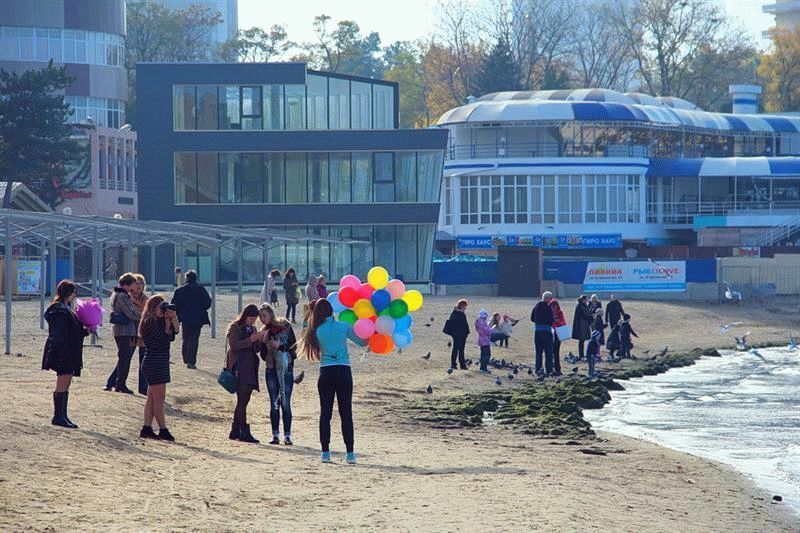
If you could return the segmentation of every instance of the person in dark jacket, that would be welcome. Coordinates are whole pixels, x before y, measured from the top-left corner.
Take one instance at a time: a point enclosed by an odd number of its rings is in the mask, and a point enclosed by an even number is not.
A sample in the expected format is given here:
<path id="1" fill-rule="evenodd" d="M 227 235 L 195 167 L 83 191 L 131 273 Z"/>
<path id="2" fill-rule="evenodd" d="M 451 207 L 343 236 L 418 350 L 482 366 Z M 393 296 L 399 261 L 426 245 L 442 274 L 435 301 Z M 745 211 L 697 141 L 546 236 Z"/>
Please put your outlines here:
<path id="1" fill-rule="evenodd" d="M 572 338 L 578 341 L 579 358 L 583 360 L 585 353 L 585 343 L 590 337 L 592 316 L 588 306 L 588 300 L 586 295 L 580 295 L 577 302 L 573 318 Z"/>
<path id="2" fill-rule="evenodd" d="M 591 328 L 592 332 L 595 331 L 600 331 L 599 343 L 601 346 L 605 345 L 605 335 L 604 330 L 606 326 L 603 319 L 603 314 L 602 309 L 597 309 L 592 320 Z"/>
<path id="3" fill-rule="evenodd" d="M 460 299 L 457 303 L 446 323 L 443 332 L 452 338 L 451 363 L 450 369 L 456 369 L 456 360 L 462 370 L 466 370 L 465 349 L 467 339 L 470 334 L 470 330 L 466 316 L 466 309 L 469 303 L 464 299 Z"/>
<path id="4" fill-rule="evenodd" d="M 621 303 L 614 294 L 610 294 L 610 299 L 606 307 L 605 316 L 605 324 L 612 328 L 618 324 L 624 313 L 623 307 Z"/>
<path id="5" fill-rule="evenodd" d="M 588 375 L 592 378 L 595 374 L 595 364 L 600 352 L 601 343 L 600 342 L 601 330 L 593 330 L 590 336 L 590 339 L 587 348 L 586 356 L 588 364 Z"/>
<path id="6" fill-rule="evenodd" d="M 619 327 L 620 345 L 619 358 L 630 358 L 633 345 L 631 337 L 639 337 L 633 329 L 630 323 L 630 315 L 626 313 L 627 314 L 623 314 L 623 320 L 620 322 Z"/>
<path id="7" fill-rule="evenodd" d="M 544 353 L 544 371 L 548 375 L 554 375 L 553 345 L 554 341 L 552 329 L 554 317 L 551 305 L 553 298 L 551 291 L 546 291 L 542 294 L 542 299 L 532 309 L 531 316 L 531 320 L 535 325 L 534 341 L 535 347 L 535 372 L 539 375 L 543 374 L 542 356 Z"/>
<path id="8" fill-rule="evenodd" d="M 226 368 L 237 377 L 237 399 L 231 431 L 229 435 L 229 439 L 252 443 L 260 443 L 251 433 L 250 426 L 247 422 L 247 408 L 253 391 L 259 391 L 259 380 L 258 375 L 259 359 L 255 349 L 257 343 L 263 340 L 264 335 L 256 330 L 255 323 L 259 315 L 259 310 L 255 305 L 250 304 L 245 307 L 237 318 L 229 325 L 226 336 L 228 348 L 226 356 Z"/>
<path id="9" fill-rule="evenodd" d="M 602 304 L 597 294 L 592 294 L 587 304 L 589 309 L 592 314 L 592 317 L 596 316 L 597 310 L 602 310 Z"/>
<path id="10" fill-rule="evenodd" d="M 285 297 L 287 306 L 285 318 L 289 320 L 291 315 L 291 322 L 296 324 L 296 307 L 299 302 L 298 287 L 298 281 L 295 270 L 292 268 L 288 268 L 284 276 L 283 285 L 285 293 Z"/>
<path id="11" fill-rule="evenodd" d="M 68 408 L 69 388 L 73 376 L 79 376 L 83 365 L 82 358 L 83 340 L 89 333 L 80 322 L 75 314 L 69 306 L 77 295 L 77 288 L 71 280 L 61 280 L 56 289 L 56 297 L 45 312 L 44 317 L 48 324 L 48 335 L 43 352 L 42 369 L 55 371 L 57 376 L 55 389 L 53 393 L 54 413 L 52 424 L 60 427 L 73 428 L 79 427 L 68 418 Z"/>
<path id="12" fill-rule="evenodd" d="M 140 432 L 140 438 L 158 439 L 173 442 L 174 438 L 166 426 L 164 406 L 166 389 L 166 384 L 170 382 L 170 371 L 169 367 L 170 351 L 170 346 L 178 332 L 179 325 L 174 306 L 167 303 L 162 295 L 154 295 L 148 299 L 140 325 L 139 333 L 145 346 L 145 356 L 142 364 L 142 368 L 148 383 L 147 398 L 144 409 L 144 424 Z M 152 428 L 153 417 L 159 425 L 159 434 L 155 433 Z"/>
<path id="13" fill-rule="evenodd" d="M 196 365 L 200 334 L 203 326 L 210 323 L 208 312 L 212 302 L 210 296 L 204 287 L 198 283 L 196 270 L 187 270 L 185 277 L 186 281 L 184 285 L 177 289 L 174 294 L 171 303 L 175 305 L 177 316 L 182 328 L 182 352 L 183 362 L 191 369 L 195 369 Z"/>
<path id="14" fill-rule="evenodd" d="M 294 383 L 294 363 L 297 357 L 297 341 L 291 324 L 282 317 L 276 317 L 274 310 L 269 304 L 263 302 L 259 308 L 259 318 L 264 326 L 262 330 L 265 334 L 263 342 L 259 342 L 257 348 L 266 367 L 266 381 L 270 404 L 270 420 L 273 437 L 270 444 L 280 444 L 280 421 L 283 420 L 284 438 L 284 445 L 292 445 L 291 432 L 292 418 L 291 399 Z M 285 371 L 280 373 L 276 363 L 276 358 L 280 356 L 280 352 L 288 352 L 288 364 Z M 280 383 L 281 377 L 284 381 L 282 389 Z"/>
<path id="15" fill-rule="evenodd" d="M 112 331 L 117 347 L 118 362 L 108 379 L 104 390 L 110 391 L 112 386 L 112 375 L 114 391 L 130 394 L 134 393 L 125 385 L 129 374 L 131 360 L 137 344 L 138 328 L 141 315 L 134 304 L 129 294 L 133 291 L 137 280 L 132 273 L 125 273 L 118 279 L 118 286 L 114 288 L 110 301 L 113 315 L 117 317 L 117 322 L 112 322 Z"/>

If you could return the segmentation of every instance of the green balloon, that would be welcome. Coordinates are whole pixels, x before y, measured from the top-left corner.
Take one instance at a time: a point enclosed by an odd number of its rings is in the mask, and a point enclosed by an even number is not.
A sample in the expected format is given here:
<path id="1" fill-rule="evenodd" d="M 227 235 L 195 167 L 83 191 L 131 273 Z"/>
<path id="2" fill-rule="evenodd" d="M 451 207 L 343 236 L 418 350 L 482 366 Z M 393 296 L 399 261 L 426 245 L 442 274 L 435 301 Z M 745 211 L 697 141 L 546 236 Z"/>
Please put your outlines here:
<path id="1" fill-rule="evenodd" d="M 379 312 L 377 316 L 391 316 L 389 307 L 386 308 Z"/>
<path id="2" fill-rule="evenodd" d="M 357 317 L 354 311 L 350 309 L 346 309 L 339 314 L 338 319 L 340 321 L 348 323 L 352 325 L 357 321 Z"/>
<path id="3" fill-rule="evenodd" d="M 390 316 L 396 319 L 405 316 L 408 312 L 408 306 L 406 302 L 401 299 L 396 300 L 392 301 L 388 308 Z"/>

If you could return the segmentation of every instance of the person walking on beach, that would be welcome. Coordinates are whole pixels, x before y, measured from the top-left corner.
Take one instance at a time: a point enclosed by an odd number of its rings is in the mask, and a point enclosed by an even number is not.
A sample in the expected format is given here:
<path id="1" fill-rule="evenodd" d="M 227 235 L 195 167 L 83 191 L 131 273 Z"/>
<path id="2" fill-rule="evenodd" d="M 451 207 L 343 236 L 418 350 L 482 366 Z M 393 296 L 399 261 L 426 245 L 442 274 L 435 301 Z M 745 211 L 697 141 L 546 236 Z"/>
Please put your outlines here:
<path id="1" fill-rule="evenodd" d="M 592 316 L 588 304 L 587 296 L 582 294 L 578 297 L 573 319 L 572 334 L 572 338 L 578 341 L 578 345 L 579 359 L 583 359 L 585 355 L 585 342 L 589 339 L 591 331 L 591 324 Z"/>
<path id="2" fill-rule="evenodd" d="M 148 383 L 147 398 L 144 409 L 144 424 L 140 431 L 140 438 L 158 439 L 168 441 L 175 441 L 166 424 L 164 406 L 165 400 L 166 386 L 170 381 L 170 346 L 179 330 L 179 323 L 174 305 L 167 303 L 163 295 L 154 295 L 148 299 L 139 328 L 139 334 L 145 344 L 145 356 L 142 364 L 142 368 Z M 155 417 L 159 427 L 158 435 L 153 431 L 152 422 Z"/>
<path id="3" fill-rule="evenodd" d="M 605 316 L 605 324 L 612 328 L 618 324 L 624 313 L 623 307 L 621 303 L 614 294 L 610 294 L 610 299 L 606 307 Z"/>
<path id="4" fill-rule="evenodd" d="M 318 382 L 318 389 L 320 401 L 320 411 L 319 428 L 321 448 L 321 462 L 331 463 L 330 443 L 331 435 L 331 422 L 334 400 L 337 400 L 342 433 L 346 449 L 346 461 L 350 464 L 356 464 L 356 456 L 354 450 L 354 430 L 352 410 L 353 379 L 350 364 L 350 358 L 347 343 L 348 339 L 359 346 L 365 346 L 366 342 L 361 339 L 355 334 L 351 325 L 345 322 L 339 322 L 334 318 L 332 305 L 326 300 L 317 300 L 309 325 L 303 333 L 300 343 L 300 352 L 307 360 L 320 362 L 320 370 Z"/>
<path id="5" fill-rule="evenodd" d="M 470 333 L 470 330 L 466 316 L 466 310 L 468 303 L 466 299 L 459 299 L 443 329 L 443 333 L 452 337 L 451 363 L 450 368 L 456 370 L 456 360 L 463 371 L 467 369 L 465 357 L 465 348 L 467 339 Z"/>
<path id="6" fill-rule="evenodd" d="M 250 426 L 247 422 L 247 408 L 253 391 L 259 391 L 259 380 L 258 375 L 259 359 L 255 349 L 256 343 L 263 341 L 263 334 L 256 331 L 255 323 L 259 316 L 259 311 L 257 306 L 250 304 L 243 309 L 238 317 L 229 325 L 226 335 L 227 350 L 226 361 L 226 368 L 237 377 L 237 400 L 229 439 L 233 440 L 239 440 L 243 442 L 260 443 L 251 433 Z"/>
<path id="7" fill-rule="evenodd" d="M 260 299 L 262 303 L 267 302 L 275 309 L 278 305 L 278 295 L 276 287 L 277 280 L 280 278 L 280 273 L 277 269 L 273 269 L 267 276 L 260 295 Z"/>
<path id="8" fill-rule="evenodd" d="M 488 369 L 488 365 L 491 359 L 491 336 L 492 330 L 488 323 L 488 311 L 481 309 L 475 322 L 475 327 L 478 334 L 477 344 L 480 349 L 480 372 L 488 374 L 492 373 Z"/>
<path id="9" fill-rule="evenodd" d="M 111 298 L 112 313 L 109 320 L 112 325 L 112 331 L 117 347 L 118 362 L 108 379 L 104 390 L 108 391 L 112 390 L 112 378 L 114 390 L 121 393 L 134 394 L 126 385 L 126 382 L 130 368 L 131 359 L 137 345 L 138 329 L 141 314 L 133 303 L 129 294 L 133 289 L 136 279 L 132 273 L 125 273 L 118 279 L 118 286 L 114 288 Z"/>
<path id="10" fill-rule="evenodd" d="M 631 316 L 627 313 L 623 315 L 623 320 L 620 322 L 619 327 L 620 345 L 619 358 L 631 358 L 631 350 L 633 345 L 631 336 L 638 338 L 638 334 L 634 331 L 630 322 Z"/>
<path id="11" fill-rule="evenodd" d="M 283 285 L 285 293 L 285 298 L 287 306 L 285 317 L 288 321 L 291 315 L 291 322 L 296 324 L 296 308 L 300 298 L 298 287 L 298 282 L 295 270 L 293 268 L 289 268 L 284 275 Z"/>
<path id="12" fill-rule="evenodd" d="M 43 352 L 42 369 L 55 371 L 57 376 L 55 389 L 53 393 L 54 414 L 51 423 L 57 426 L 73 429 L 79 427 L 68 418 L 68 409 L 69 389 L 73 376 L 80 376 L 83 363 L 82 356 L 83 340 L 89 333 L 80 322 L 70 306 L 77 296 L 77 287 L 71 280 L 63 280 L 56 286 L 56 296 L 45 312 L 44 317 L 48 324 L 48 335 Z"/>
<path id="13" fill-rule="evenodd" d="M 554 319 L 553 311 L 551 305 L 553 298 L 551 291 L 545 291 L 542 295 L 541 299 L 532 309 L 531 316 L 531 320 L 535 325 L 534 339 L 535 351 L 535 371 L 537 375 L 552 375 L 554 371 L 553 351 L 554 341 L 552 330 Z M 544 370 L 543 367 L 543 354 L 544 356 Z"/>
<path id="14" fill-rule="evenodd" d="M 183 329 L 182 334 L 182 356 L 184 364 L 190 369 L 196 369 L 197 356 L 201 331 L 204 325 L 210 324 L 208 312 L 212 303 L 211 297 L 205 288 L 198 283 L 196 270 L 188 270 L 185 275 L 185 284 L 177 289 L 173 295 L 172 302 L 176 309 L 178 319 Z"/>
<path id="15" fill-rule="evenodd" d="M 564 314 L 557 300 L 554 297 L 550 302 L 550 307 L 553 314 L 553 322 L 552 326 L 553 336 L 553 367 L 555 375 L 558 376 L 562 375 L 562 372 L 560 360 L 560 352 L 561 340 L 558 334 L 558 328 L 568 325 L 567 324 Z"/>
<path id="16" fill-rule="evenodd" d="M 291 324 L 282 317 L 276 317 L 273 308 L 266 303 L 262 303 L 259 309 L 259 318 L 264 326 L 264 337 L 263 342 L 259 342 L 260 355 L 266 366 L 266 381 L 270 404 L 269 414 L 273 438 L 270 444 L 276 445 L 280 443 L 280 423 L 282 414 L 285 445 L 292 445 L 291 432 L 292 421 L 291 398 L 294 382 L 294 362 L 297 357 L 296 345 L 297 341 Z M 287 368 L 280 375 L 276 366 L 276 357 L 279 352 L 287 352 L 289 356 Z M 281 377 L 284 381 L 282 389 L 280 383 Z"/>

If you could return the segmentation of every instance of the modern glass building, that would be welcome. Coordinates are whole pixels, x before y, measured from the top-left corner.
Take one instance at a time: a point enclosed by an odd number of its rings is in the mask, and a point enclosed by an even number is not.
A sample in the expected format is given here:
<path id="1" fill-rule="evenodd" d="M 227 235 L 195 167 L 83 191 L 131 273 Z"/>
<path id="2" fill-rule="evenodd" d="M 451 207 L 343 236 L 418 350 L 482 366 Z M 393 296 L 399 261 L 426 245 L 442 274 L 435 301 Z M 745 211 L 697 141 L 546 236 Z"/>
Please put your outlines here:
<path id="1" fill-rule="evenodd" d="M 264 228 L 264 238 L 269 240 L 270 230 L 308 235 L 330 240 L 289 243 L 271 241 L 267 254 L 256 248 L 242 250 L 244 281 L 261 282 L 267 269 L 294 267 L 300 276 L 322 273 L 334 280 L 349 272 L 364 277 L 370 267 L 378 263 L 409 282 L 430 280 L 434 236 L 439 213 L 439 195 L 447 131 L 438 129 L 398 130 L 398 85 L 390 82 L 312 71 L 301 63 L 262 64 L 140 64 L 137 68 L 137 95 L 139 102 L 139 215 L 144 219 L 179 220 Z M 202 247 L 176 251 L 178 264 L 210 272 L 211 251 Z M 220 279 L 235 279 L 238 271 L 239 250 L 222 249 L 218 269 Z M 171 270 L 175 262 L 165 257 L 164 271 Z M 352 245 L 334 241 L 359 241 Z"/>
<path id="2" fill-rule="evenodd" d="M 597 89 L 495 93 L 446 112 L 437 124 L 450 132 L 445 164 L 440 229 L 452 235 L 457 247 L 467 250 L 477 242 L 551 242 L 557 248 L 623 247 L 623 240 L 655 244 L 689 244 L 729 246 L 778 244 L 774 241 L 788 235 L 775 229 L 800 224 L 800 117 L 755 114 L 755 88 L 733 85 L 734 109 L 753 109 L 753 113 L 706 113 L 685 100 Z"/>

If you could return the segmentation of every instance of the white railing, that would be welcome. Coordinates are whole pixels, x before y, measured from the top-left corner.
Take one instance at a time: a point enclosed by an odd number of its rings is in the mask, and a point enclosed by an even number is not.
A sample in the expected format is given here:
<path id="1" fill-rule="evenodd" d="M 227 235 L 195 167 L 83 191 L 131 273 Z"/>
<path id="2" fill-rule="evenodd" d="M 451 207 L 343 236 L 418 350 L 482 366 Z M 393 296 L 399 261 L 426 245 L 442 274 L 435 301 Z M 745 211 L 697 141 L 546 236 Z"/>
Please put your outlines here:
<path id="1" fill-rule="evenodd" d="M 795 215 L 784 220 L 781 224 L 771 227 L 760 234 L 750 237 L 746 239 L 746 244 L 753 246 L 771 246 L 784 240 L 789 238 L 794 234 L 800 230 L 800 215 Z"/>

